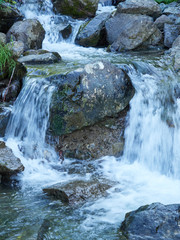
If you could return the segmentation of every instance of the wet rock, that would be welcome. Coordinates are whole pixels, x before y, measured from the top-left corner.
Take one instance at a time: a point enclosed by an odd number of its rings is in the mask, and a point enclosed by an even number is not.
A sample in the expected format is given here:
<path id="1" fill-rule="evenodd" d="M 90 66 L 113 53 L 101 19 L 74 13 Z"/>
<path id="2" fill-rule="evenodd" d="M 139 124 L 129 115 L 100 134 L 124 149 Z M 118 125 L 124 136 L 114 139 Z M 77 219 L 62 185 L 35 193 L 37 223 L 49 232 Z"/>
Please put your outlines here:
<path id="1" fill-rule="evenodd" d="M 50 80 L 56 84 L 57 90 L 53 93 L 51 102 L 50 113 L 50 128 L 51 134 L 58 136 L 70 133 L 86 126 L 91 126 L 109 116 L 110 117 L 114 116 L 125 108 L 134 94 L 134 90 L 130 79 L 125 71 L 106 61 L 100 61 L 91 64 L 87 64 L 83 69 L 77 69 L 76 71 L 63 75 L 58 75 L 50 77 Z"/>
<path id="2" fill-rule="evenodd" d="M 165 24 L 164 27 L 164 45 L 169 48 L 173 46 L 172 45 L 176 38 L 179 36 L 180 32 L 180 25 Z"/>
<path id="3" fill-rule="evenodd" d="M 63 184 L 63 183 L 56 184 L 47 188 L 44 188 L 43 191 L 48 194 L 46 195 L 52 196 L 56 199 L 60 199 L 63 203 L 74 204 L 85 203 L 83 202 L 94 200 L 100 197 L 104 196 L 108 195 L 107 194 L 106 190 L 110 188 L 112 186 L 111 185 L 97 181 L 93 180 L 89 181 L 76 180 L 71 182 Z"/>
<path id="4" fill-rule="evenodd" d="M 16 22 L 9 30 L 7 34 L 7 41 L 10 42 L 12 38 L 15 41 L 21 41 L 24 43 L 25 49 L 25 50 L 32 49 L 38 49 L 42 48 L 42 42 L 44 39 L 45 35 L 45 31 L 44 29 L 38 20 L 34 19 L 26 19 L 28 20 L 20 21 Z"/>
<path id="5" fill-rule="evenodd" d="M 18 58 L 23 54 L 25 47 L 24 43 L 20 41 L 12 41 L 14 42 L 10 42 L 8 45 L 10 50 L 11 48 L 13 55 L 14 58 Z"/>
<path id="6" fill-rule="evenodd" d="M 180 204 L 165 205 L 158 203 L 154 203 L 152 204 L 141 207 L 135 211 L 130 212 L 126 214 L 125 219 L 122 223 L 119 231 L 120 239 L 127 240 L 152 240 L 150 239 L 157 240 L 180 240 L 180 230 L 179 226 L 180 222 Z"/>
<path id="7" fill-rule="evenodd" d="M 20 63 L 31 64 L 48 64 L 55 63 L 61 61 L 61 58 L 59 54 L 58 53 L 54 53 L 48 52 L 50 53 L 36 54 L 31 54 L 27 56 L 24 56 L 18 59 L 18 60 Z"/>
<path id="8" fill-rule="evenodd" d="M 0 20 L 1 18 L 0 25 L 0 32 L 7 33 L 8 31 L 14 23 L 23 19 L 23 17 L 16 7 L 10 4 L 3 2 L 4 3 L 0 3 Z"/>
<path id="9" fill-rule="evenodd" d="M 70 16 L 74 18 L 81 18 L 94 17 L 97 9 L 98 7 L 98 0 L 68 0 L 70 1 L 64 0 L 52 0 L 54 12 L 59 13 Z"/>
<path id="10" fill-rule="evenodd" d="M 24 170 L 24 166 L 22 164 L 19 158 L 15 157 L 15 156 L 10 148 L 6 147 L 5 143 L 1 141 L 0 144 L 0 173 L 2 176 L 6 176 L 6 175 L 10 176 L 18 173 L 23 171 Z"/>
<path id="11" fill-rule="evenodd" d="M 180 36 L 178 36 L 175 40 L 172 45 L 172 48 L 180 48 Z"/>
<path id="12" fill-rule="evenodd" d="M 136 48 L 140 46 L 144 42 L 148 40 L 151 36 L 153 34 L 157 31 L 157 27 L 153 24 L 153 20 L 151 17 L 143 15 L 127 14 L 125 14 L 121 13 L 123 14 L 118 14 L 106 21 L 105 25 L 107 33 L 107 40 L 111 45 L 110 49 L 113 51 L 131 50 Z"/>
<path id="13" fill-rule="evenodd" d="M 173 24 L 173 22 L 169 17 L 165 15 L 161 15 L 159 18 L 158 17 L 154 23 L 155 23 L 155 24 L 158 28 L 159 29 L 162 31 L 164 31 L 164 25 L 165 23 L 172 24 Z"/>
<path id="14" fill-rule="evenodd" d="M 119 3 L 117 7 L 117 11 L 120 13 L 137 14 L 142 14 L 151 16 L 156 17 L 160 16 L 161 14 L 161 9 L 158 3 L 157 3 L 153 0 L 126 0 L 125 2 Z"/>
<path id="15" fill-rule="evenodd" d="M 63 38 L 64 39 L 68 39 L 70 36 L 72 32 L 72 27 L 69 23 L 68 25 L 66 25 L 58 31 L 60 32 L 60 33 Z"/>
<path id="16" fill-rule="evenodd" d="M 99 46 L 104 46 L 108 43 L 106 41 L 105 22 L 110 18 L 111 14 L 109 13 L 102 13 L 98 15 L 89 22 L 84 25 L 82 25 L 78 34 L 75 41 L 76 41 L 76 43 L 82 46 L 88 47 L 90 46 L 94 47 Z"/>
<path id="17" fill-rule="evenodd" d="M 46 219 L 45 218 L 38 232 L 38 235 L 36 240 L 44 240 L 46 237 L 46 235 L 51 225 L 51 224 L 50 220 Z"/>
<path id="18" fill-rule="evenodd" d="M 0 43 L 5 44 L 6 44 L 6 34 L 0 32 Z"/>
<path id="19" fill-rule="evenodd" d="M 8 121 L 10 117 L 11 112 L 11 108 L 7 105 L 9 104 L 4 103 L 0 105 L 0 137 L 4 137 L 5 136 L 5 132 L 8 122 Z"/>

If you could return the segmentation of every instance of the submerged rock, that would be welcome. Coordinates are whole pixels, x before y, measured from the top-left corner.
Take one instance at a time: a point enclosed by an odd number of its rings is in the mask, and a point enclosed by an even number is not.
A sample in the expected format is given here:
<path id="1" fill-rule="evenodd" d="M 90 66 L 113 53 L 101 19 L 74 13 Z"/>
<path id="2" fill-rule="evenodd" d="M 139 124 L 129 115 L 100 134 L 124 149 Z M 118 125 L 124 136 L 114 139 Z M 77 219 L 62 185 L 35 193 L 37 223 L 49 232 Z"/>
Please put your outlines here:
<path id="1" fill-rule="evenodd" d="M 19 158 L 15 157 L 15 156 L 10 148 L 6 147 L 5 143 L 1 141 L 0 142 L 0 174 L 3 176 L 10 176 L 18 173 L 23 171 L 24 169 L 24 167 L 21 162 Z"/>
<path id="2" fill-rule="evenodd" d="M 45 31 L 41 24 L 38 20 L 34 19 L 26 19 L 28 20 L 19 21 L 14 24 L 9 30 L 7 34 L 7 41 L 10 42 L 12 38 L 15 41 L 21 41 L 24 43 L 25 49 L 25 50 L 32 49 L 38 49 L 42 48 L 42 43 L 44 39 L 45 35 Z"/>
<path id="3" fill-rule="evenodd" d="M 103 196 L 107 195 L 106 190 L 110 188 L 112 186 L 111 185 L 99 182 L 94 180 L 88 181 L 77 180 L 67 183 L 63 184 L 61 183 L 53 185 L 47 188 L 44 188 L 43 191 L 48 194 L 48 195 L 60 200 L 64 203 L 73 204 L 77 204 L 96 199 Z"/>
<path id="4" fill-rule="evenodd" d="M 52 96 L 50 111 L 50 129 L 52 135 L 59 136 L 73 132 L 86 126 L 89 126 L 101 121 L 107 116 L 111 117 L 114 116 L 125 108 L 134 94 L 134 89 L 130 79 L 125 71 L 106 61 L 101 61 L 90 64 L 87 64 L 84 69 L 77 69 L 76 71 L 63 75 L 56 75 L 50 78 L 56 85 L 57 87 Z"/>
<path id="5" fill-rule="evenodd" d="M 122 223 L 119 231 L 120 239 L 125 240 L 163 240 L 180 240 L 180 204 L 165 205 L 158 203 L 154 203 L 152 204 L 141 207 L 135 211 L 130 212 L 126 214 L 125 219 Z"/>

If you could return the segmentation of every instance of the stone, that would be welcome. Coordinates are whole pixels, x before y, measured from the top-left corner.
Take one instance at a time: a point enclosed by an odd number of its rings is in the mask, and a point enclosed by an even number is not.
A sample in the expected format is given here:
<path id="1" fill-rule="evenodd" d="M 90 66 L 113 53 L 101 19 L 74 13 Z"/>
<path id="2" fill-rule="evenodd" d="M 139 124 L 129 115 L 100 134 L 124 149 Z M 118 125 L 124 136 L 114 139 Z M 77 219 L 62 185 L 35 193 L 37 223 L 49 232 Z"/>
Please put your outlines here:
<path id="1" fill-rule="evenodd" d="M 161 9 L 158 3 L 157 3 L 153 0 L 126 0 L 125 2 L 119 3 L 117 7 L 117 11 L 120 13 L 135 14 L 141 14 L 156 17 L 160 16 L 162 12 L 161 13 Z"/>
<path id="2" fill-rule="evenodd" d="M 66 25 L 58 31 L 60 32 L 60 33 L 63 38 L 64 39 L 68 39 L 70 36 L 72 32 L 72 27 L 69 23 L 68 25 Z"/>
<path id="3" fill-rule="evenodd" d="M 131 50 L 136 48 L 140 46 L 144 42 L 148 40 L 151 36 L 153 34 L 157 31 L 157 27 L 153 24 L 153 20 L 151 17 L 143 15 L 127 14 L 121 13 L 123 14 L 117 14 L 113 17 L 106 21 L 105 26 L 107 33 L 107 41 L 111 44 L 112 44 L 110 48 L 111 51 L 117 51 L 119 52 L 125 50 Z"/>
<path id="4" fill-rule="evenodd" d="M 163 14 L 170 15 L 170 14 L 175 15 L 179 17 L 180 17 L 180 4 L 178 4 L 174 6 L 171 5 L 170 7 L 170 3 L 167 8 L 164 9 Z"/>
<path id="5" fill-rule="evenodd" d="M 90 47 L 90 46 L 94 47 L 99 46 L 105 46 L 106 44 L 106 36 L 105 27 L 105 23 L 110 17 L 111 15 L 112 14 L 104 12 L 106 13 L 102 13 L 93 18 L 92 20 L 87 23 L 85 23 L 85 26 L 82 25 L 78 34 L 76 37 L 75 42 L 80 45 L 86 47 Z"/>
<path id="6" fill-rule="evenodd" d="M 10 49 L 11 49 L 13 53 L 13 57 L 15 58 L 18 58 L 23 54 L 25 47 L 24 43 L 20 41 L 15 41 L 8 43 L 9 50 Z"/>
<path id="7" fill-rule="evenodd" d="M 6 175 L 10 176 L 11 175 L 16 174 L 23 171 L 24 169 L 24 167 L 21 162 L 19 158 L 15 157 L 15 156 L 10 148 L 6 147 L 4 142 L 1 141 L 0 144 L 0 173 L 2 176 Z"/>
<path id="8" fill-rule="evenodd" d="M 55 63 L 61 61 L 61 58 L 59 54 L 58 53 L 54 53 L 48 52 L 50 53 L 38 54 L 33 54 L 26 56 L 24 56 L 18 59 L 18 61 L 21 63 L 34 65 L 32 64 L 48 64 Z"/>
<path id="9" fill-rule="evenodd" d="M 85 181 L 81 180 L 75 180 L 64 184 L 63 183 L 59 183 L 43 189 L 43 191 L 48 194 L 46 195 L 52 196 L 56 199 L 60 200 L 64 203 L 69 204 L 78 204 L 83 203 L 87 201 L 94 200 L 100 197 L 105 196 L 107 195 L 106 190 L 110 188 L 111 186 L 112 185 L 106 183 L 102 183 L 96 180 Z"/>
<path id="10" fill-rule="evenodd" d="M 42 43 L 44 39 L 45 35 L 45 31 L 44 29 L 38 20 L 34 19 L 26 19 L 28 20 L 20 21 L 16 22 L 9 30 L 7 34 L 7 42 L 10 42 L 12 38 L 13 41 L 20 41 L 24 43 L 25 49 L 25 50 L 32 49 L 38 49 L 42 48 Z"/>
<path id="11" fill-rule="evenodd" d="M 98 0 L 52 0 L 53 6 L 54 11 L 57 13 L 61 13 L 61 14 L 70 16 L 74 18 L 83 18 L 94 17 L 97 9 L 98 7 Z"/>
<path id="12" fill-rule="evenodd" d="M 163 42 L 163 35 L 161 31 L 157 28 L 155 32 L 149 37 L 147 41 L 143 42 L 143 44 L 139 47 L 145 47 L 147 48 L 151 46 L 156 46 Z"/>
<path id="13" fill-rule="evenodd" d="M 6 34 L 0 32 L 0 44 L 6 44 Z"/>
<path id="14" fill-rule="evenodd" d="M 180 25 L 176 25 L 168 24 L 166 23 L 164 26 L 164 45 L 169 48 L 173 46 L 172 45 L 173 43 L 180 33 Z"/>
<path id="15" fill-rule="evenodd" d="M 119 235 L 120 239 L 125 240 L 152 240 L 150 239 L 157 240 L 180 240 L 180 227 L 179 229 L 180 221 L 180 204 L 164 205 L 160 203 L 154 203 L 150 205 L 143 206 L 136 210 L 126 214 L 125 219 L 122 223 L 119 231 Z"/>
<path id="16" fill-rule="evenodd" d="M 179 72 L 180 70 L 180 48 L 179 51 L 177 51 L 174 57 L 174 67 L 177 72 Z"/>
<path id="17" fill-rule="evenodd" d="M 23 17 L 19 11 L 16 7 L 10 4 L 3 2 L 4 3 L 0 3 L 0 32 L 2 32 L 6 34 L 11 27 L 14 23 L 23 19 Z"/>
<path id="18" fill-rule="evenodd" d="M 50 111 L 50 126 L 49 131 L 54 135 L 59 136 L 73 132 L 84 127 L 93 125 L 106 117 L 113 117 L 128 106 L 130 100 L 134 94 L 134 90 L 131 81 L 126 72 L 107 61 L 100 61 L 85 65 L 84 69 L 78 69 L 65 75 L 58 75 L 52 76 L 47 79 L 54 83 L 57 87 L 52 96 Z"/>
<path id="19" fill-rule="evenodd" d="M 172 24 L 173 24 L 173 22 L 169 17 L 165 15 L 161 15 L 160 17 L 156 19 L 154 23 L 158 28 L 159 29 L 162 31 L 164 30 L 164 25 L 165 23 Z"/>
<path id="20" fill-rule="evenodd" d="M 177 48 L 177 46 L 180 50 L 180 36 L 178 36 L 175 40 L 172 45 L 172 48 Z"/>
<path id="21" fill-rule="evenodd" d="M 5 136 L 5 133 L 9 118 L 10 118 L 11 111 L 9 105 L 10 104 L 5 103 L 1 103 L 0 106 L 0 136 L 1 138 Z"/>

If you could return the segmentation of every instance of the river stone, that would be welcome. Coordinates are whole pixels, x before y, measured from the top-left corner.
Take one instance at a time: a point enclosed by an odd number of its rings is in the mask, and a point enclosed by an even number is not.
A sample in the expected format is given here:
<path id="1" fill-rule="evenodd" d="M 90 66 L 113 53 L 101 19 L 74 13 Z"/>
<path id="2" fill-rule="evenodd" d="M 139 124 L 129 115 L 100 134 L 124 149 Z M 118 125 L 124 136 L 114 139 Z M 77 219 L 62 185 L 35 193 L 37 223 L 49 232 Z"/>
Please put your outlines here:
<path id="1" fill-rule="evenodd" d="M 48 194 L 46 195 L 52 196 L 56 199 L 60 200 L 64 203 L 72 204 L 76 204 L 97 199 L 99 197 L 106 196 L 107 194 L 106 190 L 110 188 L 111 186 L 110 184 L 102 183 L 96 180 L 87 181 L 79 180 L 75 180 L 64 184 L 63 183 L 59 183 L 43 189 L 43 191 Z"/>
<path id="2" fill-rule="evenodd" d="M 89 22 L 84 24 L 86 25 L 84 26 L 82 25 L 78 34 L 76 37 L 76 38 L 75 42 L 80 45 L 86 47 L 93 46 L 91 47 L 101 46 L 105 46 L 106 44 L 106 43 L 105 22 L 110 18 L 111 14 L 106 12 L 98 15 Z"/>
<path id="3" fill-rule="evenodd" d="M 169 48 L 173 46 L 172 45 L 176 38 L 179 36 L 180 32 L 180 25 L 178 25 L 166 24 L 168 23 L 164 24 L 164 45 Z"/>
<path id="4" fill-rule="evenodd" d="M 8 123 L 8 121 L 10 117 L 11 112 L 11 108 L 10 108 L 9 104 L 5 103 L 1 103 L 0 106 L 0 137 L 4 137 L 5 135 L 6 128 Z"/>
<path id="5" fill-rule="evenodd" d="M 12 49 L 13 56 L 14 58 L 18 58 L 23 54 L 25 47 L 24 43 L 21 41 L 15 41 L 8 43 L 8 46 L 11 51 Z"/>
<path id="6" fill-rule="evenodd" d="M 50 111 L 50 130 L 52 135 L 61 135 L 69 133 L 87 126 L 93 125 L 106 117 L 110 117 L 114 116 L 125 108 L 134 94 L 134 89 L 130 79 L 126 72 L 107 61 L 99 61 L 94 63 L 88 64 L 82 69 L 78 69 L 65 75 L 57 75 L 47 78 L 55 83 L 57 87 L 52 96 Z"/>
<path id="7" fill-rule="evenodd" d="M 81 18 L 94 17 L 97 9 L 98 7 L 98 0 L 52 0 L 53 6 L 53 10 L 57 13 L 61 13 L 61 14 L 70 16 L 74 18 Z"/>
<path id="8" fill-rule="evenodd" d="M 178 48 L 176 47 L 180 48 L 180 34 L 175 40 L 172 45 L 172 48 Z"/>
<path id="9" fill-rule="evenodd" d="M 5 175 L 11 175 L 16 174 L 23 171 L 24 169 L 24 167 L 21 162 L 19 158 L 15 157 L 15 156 L 10 148 L 6 147 L 5 143 L 1 141 L 0 144 L 0 173 L 2 176 Z"/>
<path id="10" fill-rule="evenodd" d="M 160 203 L 154 203 L 152 204 L 141 207 L 135 211 L 130 212 L 126 214 L 125 219 L 122 223 L 119 231 L 120 239 L 125 240 L 163 240 L 180 240 L 180 204 L 164 205 Z"/>
<path id="11" fill-rule="evenodd" d="M 48 52 L 50 53 L 38 54 L 33 54 L 26 56 L 24 56 L 18 59 L 18 60 L 20 63 L 31 64 L 48 64 L 55 63 L 61 61 L 61 58 L 59 54 L 58 53 L 54 53 Z"/>
<path id="12" fill-rule="evenodd" d="M 169 17 L 165 15 L 161 15 L 159 18 L 158 17 L 154 23 L 155 23 L 155 24 L 158 28 L 159 29 L 162 31 L 164 30 L 164 25 L 165 23 L 172 24 L 173 24 L 173 22 Z"/>
<path id="13" fill-rule="evenodd" d="M 147 41 L 143 42 L 143 44 L 139 47 L 144 47 L 148 48 L 147 47 L 159 45 L 161 42 L 163 45 L 163 35 L 161 31 L 157 28 L 155 32 L 149 37 Z"/>
<path id="14" fill-rule="evenodd" d="M 26 19 L 28 20 L 20 21 L 16 22 L 9 30 L 7 34 L 7 41 L 10 42 L 12 38 L 15 41 L 21 41 L 23 42 L 25 46 L 25 50 L 32 49 L 38 49 L 42 48 L 42 43 L 44 39 L 45 35 L 45 31 L 41 24 L 38 20 L 34 19 Z"/>
<path id="15" fill-rule="evenodd" d="M 14 23 L 18 21 L 23 19 L 23 17 L 16 7 L 10 4 L 4 2 L 2 3 L 1 1 L 0 6 L 0 32 L 7 33 L 8 31 Z"/>
<path id="16" fill-rule="evenodd" d="M 0 44 L 6 44 L 6 34 L 5 34 L 1 32 L 0 33 Z"/>
<path id="17" fill-rule="evenodd" d="M 72 32 L 72 26 L 70 24 L 66 24 L 68 25 L 63 25 L 65 26 L 61 27 L 61 29 L 59 29 L 59 32 L 63 38 L 64 39 L 68 39 L 70 36 Z"/>
<path id="18" fill-rule="evenodd" d="M 142 14 L 151 16 L 156 17 L 160 16 L 162 12 L 161 13 L 161 9 L 158 3 L 157 3 L 153 0 L 126 0 L 125 2 L 119 3 L 117 7 L 117 11 L 120 13 L 137 14 Z"/>
<path id="19" fill-rule="evenodd" d="M 140 46 L 143 42 L 147 41 L 150 36 L 157 31 L 157 27 L 153 24 L 153 20 L 151 17 L 143 15 L 127 14 L 121 13 L 123 14 L 118 14 L 106 21 L 105 25 L 107 33 L 107 41 L 111 44 L 112 44 L 110 48 L 112 51 L 131 50 L 136 48 Z"/>

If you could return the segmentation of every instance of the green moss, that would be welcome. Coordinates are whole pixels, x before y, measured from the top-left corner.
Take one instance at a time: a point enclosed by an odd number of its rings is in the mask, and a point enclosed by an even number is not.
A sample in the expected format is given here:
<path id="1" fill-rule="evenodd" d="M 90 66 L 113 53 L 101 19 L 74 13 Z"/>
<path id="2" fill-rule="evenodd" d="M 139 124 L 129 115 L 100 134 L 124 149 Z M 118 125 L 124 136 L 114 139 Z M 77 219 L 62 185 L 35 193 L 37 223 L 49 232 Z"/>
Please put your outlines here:
<path id="1" fill-rule="evenodd" d="M 160 4 L 161 3 L 163 3 L 168 4 L 172 2 L 177 2 L 177 0 L 155 0 L 156 2 Z"/>

